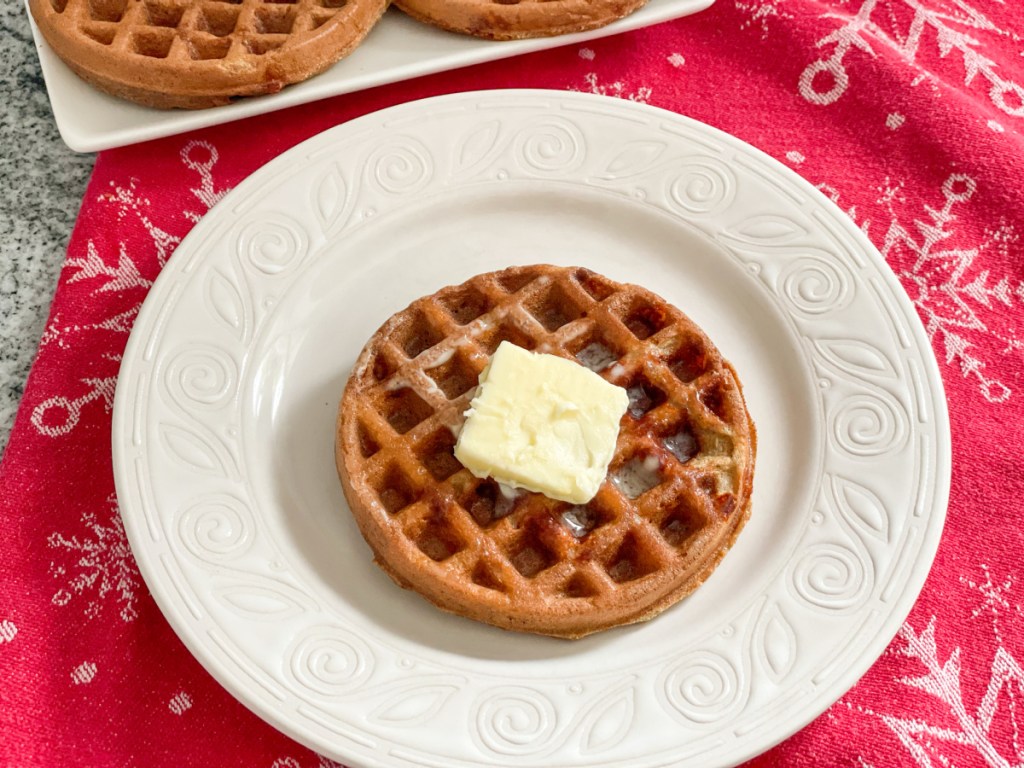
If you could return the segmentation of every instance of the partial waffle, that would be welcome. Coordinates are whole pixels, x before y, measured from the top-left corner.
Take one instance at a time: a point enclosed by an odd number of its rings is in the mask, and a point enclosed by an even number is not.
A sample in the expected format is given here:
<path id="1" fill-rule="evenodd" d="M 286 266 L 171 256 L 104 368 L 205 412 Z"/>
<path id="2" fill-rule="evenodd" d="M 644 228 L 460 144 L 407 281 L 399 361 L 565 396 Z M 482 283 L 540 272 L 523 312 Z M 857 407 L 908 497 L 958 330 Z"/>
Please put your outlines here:
<path id="1" fill-rule="evenodd" d="M 641 8 L 648 0 L 395 0 L 395 5 L 414 18 L 453 32 L 494 40 L 507 40 L 553 36 L 584 31 L 604 26 Z"/>
<path id="2" fill-rule="evenodd" d="M 413 589 L 444 610 L 504 628 L 570 638 L 653 617 L 703 584 L 730 548 L 749 516 L 757 436 L 736 375 L 704 333 L 680 311 L 644 288 L 615 282 L 585 269 L 539 265 L 484 274 L 420 299 L 391 317 L 367 342 L 345 387 L 337 422 L 336 463 L 346 498 L 377 563 L 402 587 Z M 527 491 L 505 492 L 494 481 L 478 479 L 458 462 L 452 451 L 483 367 L 502 340 L 533 350 L 572 359 L 628 390 L 630 406 L 623 418 L 608 476 L 591 502 L 578 507 Z"/>
<path id="3" fill-rule="evenodd" d="M 387 7 L 387 0 L 28 0 L 32 15 L 48 44 L 66 64 L 84 80 L 113 95 L 151 107 L 192 109 L 223 105 L 241 97 L 272 93 L 321 72 L 350 52 L 362 40 Z"/>

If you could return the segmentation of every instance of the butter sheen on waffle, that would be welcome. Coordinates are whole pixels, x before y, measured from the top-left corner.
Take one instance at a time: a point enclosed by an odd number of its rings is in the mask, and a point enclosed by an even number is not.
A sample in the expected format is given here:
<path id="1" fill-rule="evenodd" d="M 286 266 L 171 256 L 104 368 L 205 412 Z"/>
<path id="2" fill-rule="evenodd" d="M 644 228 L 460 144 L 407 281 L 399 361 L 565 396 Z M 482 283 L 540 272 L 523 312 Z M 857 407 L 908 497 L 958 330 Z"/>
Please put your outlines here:
<path id="1" fill-rule="evenodd" d="M 535 265 L 479 275 L 416 301 L 387 320 L 365 345 L 343 393 L 337 421 L 336 462 L 345 496 L 378 565 L 400 586 L 414 590 L 442 609 L 503 628 L 569 638 L 651 618 L 701 586 L 728 551 L 749 517 L 757 433 L 745 406 L 739 379 L 705 334 L 679 310 L 643 287 L 617 283 L 586 269 Z M 508 496 L 493 480 L 476 478 L 454 458 L 453 449 L 481 371 L 502 339 L 531 350 L 573 359 L 627 390 L 630 397 L 607 478 L 589 504 L 576 506 L 522 490 Z"/>
<path id="2" fill-rule="evenodd" d="M 44 38 L 62 60 L 84 80 L 113 95 L 151 107 L 198 109 L 226 104 L 240 97 L 273 93 L 325 70 L 354 49 L 384 12 L 388 0 L 29 0 L 29 8 Z"/>
<path id="3" fill-rule="evenodd" d="M 414 18 L 450 31 L 492 40 L 510 40 L 553 36 L 578 32 L 602 27 L 643 7 L 648 0 L 395 0 L 395 5 Z"/>

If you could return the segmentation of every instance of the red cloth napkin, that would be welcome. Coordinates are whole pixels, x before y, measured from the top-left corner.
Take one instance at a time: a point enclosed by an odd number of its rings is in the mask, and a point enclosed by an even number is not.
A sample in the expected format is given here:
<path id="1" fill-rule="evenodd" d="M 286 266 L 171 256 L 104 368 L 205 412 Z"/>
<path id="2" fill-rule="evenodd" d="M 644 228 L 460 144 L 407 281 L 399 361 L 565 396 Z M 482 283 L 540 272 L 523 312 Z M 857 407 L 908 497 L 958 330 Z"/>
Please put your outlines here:
<path id="1" fill-rule="evenodd" d="M 265 725 L 213 681 L 178 641 L 147 593 L 125 539 L 113 487 L 110 448 L 111 404 L 120 357 L 140 304 L 163 264 L 189 229 L 225 192 L 267 161 L 305 138 L 359 115 L 411 99 L 479 88 L 538 87 L 596 92 L 658 105 L 722 128 L 783 161 L 834 199 L 879 247 L 917 307 L 938 356 L 953 420 L 954 466 L 948 523 L 923 595 L 887 651 L 857 686 L 801 732 L 752 762 L 758 766 L 1010 766 L 1024 762 L 1024 627 L 1020 568 L 1024 522 L 1024 352 L 1024 262 L 1021 245 L 1024 203 L 1024 10 L 1010 0 L 720 0 L 704 13 L 642 31 L 385 87 L 221 127 L 101 154 L 80 212 L 50 316 L 0 472 L 0 563 L 0 764 L 7 766 L 123 766 L 236 765 L 291 768 L 334 765 Z"/>

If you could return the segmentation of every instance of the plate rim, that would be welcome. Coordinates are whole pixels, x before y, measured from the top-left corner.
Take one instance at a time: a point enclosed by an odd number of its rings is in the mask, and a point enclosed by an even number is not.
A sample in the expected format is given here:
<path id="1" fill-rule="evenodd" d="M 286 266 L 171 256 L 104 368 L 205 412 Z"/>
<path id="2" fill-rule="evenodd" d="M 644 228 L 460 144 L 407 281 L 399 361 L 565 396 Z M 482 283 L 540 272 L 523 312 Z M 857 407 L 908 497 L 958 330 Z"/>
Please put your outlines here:
<path id="1" fill-rule="evenodd" d="M 289 163 L 289 157 L 326 134 L 340 132 L 358 134 L 363 127 L 401 121 L 402 113 L 423 108 L 424 103 L 465 101 L 482 102 L 524 99 L 568 99 L 599 104 L 616 103 L 626 110 L 639 110 L 670 121 L 679 121 L 700 132 L 707 132 L 724 144 L 754 157 L 827 209 L 843 224 L 846 233 L 872 258 L 888 290 L 896 296 L 924 365 L 924 383 L 935 403 L 937 445 L 931 459 L 934 478 L 931 516 L 936 520 L 927 528 L 918 554 L 927 567 L 912 563 L 904 588 L 893 601 L 892 607 L 865 651 L 832 684 L 826 705 L 809 709 L 803 718 L 790 718 L 786 728 L 732 759 L 740 761 L 756 756 L 805 727 L 856 684 L 887 647 L 917 600 L 933 565 L 947 516 L 951 476 L 952 452 L 948 406 L 938 362 L 921 321 L 893 270 L 866 236 L 832 200 L 790 168 L 755 147 L 727 133 L 686 116 L 662 108 L 585 93 L 537 89 L 503 89 L 456 93 L 416 100 L 366 114 L 307 139 L 250 174 L 189 232 L 155 281 L 141 309 L 129 338 L 122 361 L 122 373 L 131 367 L 149 340 L 141 336 L 141 329 L 151 326 L 150 315 L 158 319 L 160 311 L 148 297 L 162 295 L 161 282 L 170 282 L 172 269 L 183 260 L 189 238 L 198 239 L 216 226 L 215 210 L 225 211 L 249 188 L 257 189 Z M 277 712 L 237 693 L 232 675 L 210 664 L 184 621 L 179 625 L 178 606 L 174 606 L 160 590 L 149 589 L 171 628 L 208 673 L 234 697 L 268 723 L 313 750 L 324 751 L 324 745 L 280 726 Z M 125 376 L 119 374 L 115 392 L 112 423 L 112 449 L 116 487 L 126 487 L 128 480 L 123 454 L 128 441 L 119 444 L 118 437 L 126 434 L 132 415 L 125 387 Z M 158 577 L 155 564 L 136 558 L 148 586 Z M 139 551 L 134 523 L 125 518 L 125 528 L 134 553 Z"/>

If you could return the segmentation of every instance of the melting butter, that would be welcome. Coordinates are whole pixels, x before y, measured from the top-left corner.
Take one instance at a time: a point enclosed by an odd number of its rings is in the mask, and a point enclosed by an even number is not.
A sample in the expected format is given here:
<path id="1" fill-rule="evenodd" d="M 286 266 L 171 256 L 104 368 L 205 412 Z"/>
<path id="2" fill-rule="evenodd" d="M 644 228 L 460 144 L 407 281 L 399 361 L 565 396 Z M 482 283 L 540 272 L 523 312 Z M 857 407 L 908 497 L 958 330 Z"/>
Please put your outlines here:
<path id="1" fill-rule="evenodd" d="M 604 479 L 615 449 L 620 420 L 629 405 L 626 389 L 614 385 L 577 363 L 553 355 L 532 353 L 503 340 L 481 374 L 478 390 L 470 405 L 455 450 L 455 457 L 477 477 L 489 477 L 507 486 L 543 493 L 551 498 L 582 505 L 593 498 Z"/>

